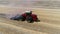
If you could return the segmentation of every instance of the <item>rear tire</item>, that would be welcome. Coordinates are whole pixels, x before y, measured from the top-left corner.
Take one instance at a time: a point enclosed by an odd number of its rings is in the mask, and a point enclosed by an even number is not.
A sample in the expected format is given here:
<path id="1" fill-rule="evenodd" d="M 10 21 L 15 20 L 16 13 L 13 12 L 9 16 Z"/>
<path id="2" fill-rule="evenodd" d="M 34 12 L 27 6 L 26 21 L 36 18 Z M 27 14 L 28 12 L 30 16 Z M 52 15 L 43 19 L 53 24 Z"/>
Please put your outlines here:
<path id="1" fill-rule="evenodd" d="M 27 17 L 26 19 L 28 23 L 33 23 L 33 18 L 31 17 Z"/>

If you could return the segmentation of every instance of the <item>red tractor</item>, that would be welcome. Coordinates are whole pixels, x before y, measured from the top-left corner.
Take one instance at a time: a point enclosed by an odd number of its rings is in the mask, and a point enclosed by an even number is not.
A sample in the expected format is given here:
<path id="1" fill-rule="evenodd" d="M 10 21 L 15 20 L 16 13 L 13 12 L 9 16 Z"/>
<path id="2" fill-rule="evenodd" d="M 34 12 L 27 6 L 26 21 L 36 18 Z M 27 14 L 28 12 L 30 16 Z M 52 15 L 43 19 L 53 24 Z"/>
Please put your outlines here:
<path id="1" fill-rule="evenodd" d="M 35 21 L 38 21 L 37 15 L 33 14 L 32 15 L 32 11 L 26 11 L 25 13 L 20 15 L 21 16 L 16 16 L 10 19 L 17 20 L 25 21 L 25 20 L 30 23 L 31 23 Z"/>

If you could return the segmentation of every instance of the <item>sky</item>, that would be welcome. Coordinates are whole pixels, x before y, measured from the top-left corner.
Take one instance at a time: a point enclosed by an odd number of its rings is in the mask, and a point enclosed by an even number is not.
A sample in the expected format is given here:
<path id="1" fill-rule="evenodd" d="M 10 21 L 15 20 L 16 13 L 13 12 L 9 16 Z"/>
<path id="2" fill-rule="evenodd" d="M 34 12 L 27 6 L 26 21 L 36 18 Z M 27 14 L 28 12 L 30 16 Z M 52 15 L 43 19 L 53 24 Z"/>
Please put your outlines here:
<path id="1" fill-rule="evenodd" d="M 0 0 L 0 6 L 4 6 L 17 7 L 33 7 L 31 6 L 35 7 L 33 6 L 41 7 L 39 6 L 45 7 L 58 6 L 60 6 L 60 0 Z M 38 4 L 38 2 L 39 2 L 39 3 Z"/>

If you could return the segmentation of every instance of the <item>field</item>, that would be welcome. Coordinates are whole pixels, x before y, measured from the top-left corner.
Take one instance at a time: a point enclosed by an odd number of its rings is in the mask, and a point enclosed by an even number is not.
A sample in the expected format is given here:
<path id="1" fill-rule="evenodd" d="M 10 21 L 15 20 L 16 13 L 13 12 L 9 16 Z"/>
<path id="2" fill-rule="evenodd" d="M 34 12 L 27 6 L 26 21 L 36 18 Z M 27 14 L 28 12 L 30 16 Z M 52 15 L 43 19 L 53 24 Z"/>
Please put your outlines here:
<path id="1" fill-rule="evenodd" d="M 0 12 L 1 10 L 0 15 L 2 14 L 4 14 L 1 16 L 0 17 L 0 30 L 1 34 L 60 34 L 60 15 L 59 17 L 60 13 L 60 10 L 58 9 L 49 9 L 35 8 L 27 8 L 29 9 L 25 8 L 12 8 L 4 7 L 0 7 Z M 24 22 L 20 21 L 16 21 L 8 19 L 9 18 L 12 17 L 10 15 L 14 16 L 15 15 L 17 10 L 18 10 L 18 14 L 20 14 L 20 11 L 22 14 L 23 11 L 28 10 L 32 10 L 34 14 L 37 14 L 39 19 L 42 20 L 40 22 L 28 23 L 25 21 Z M 5 16 L 2 16 L 4 15 L 5 13 Z M 6 18 L 7 16 L 8 18 Z"/>

